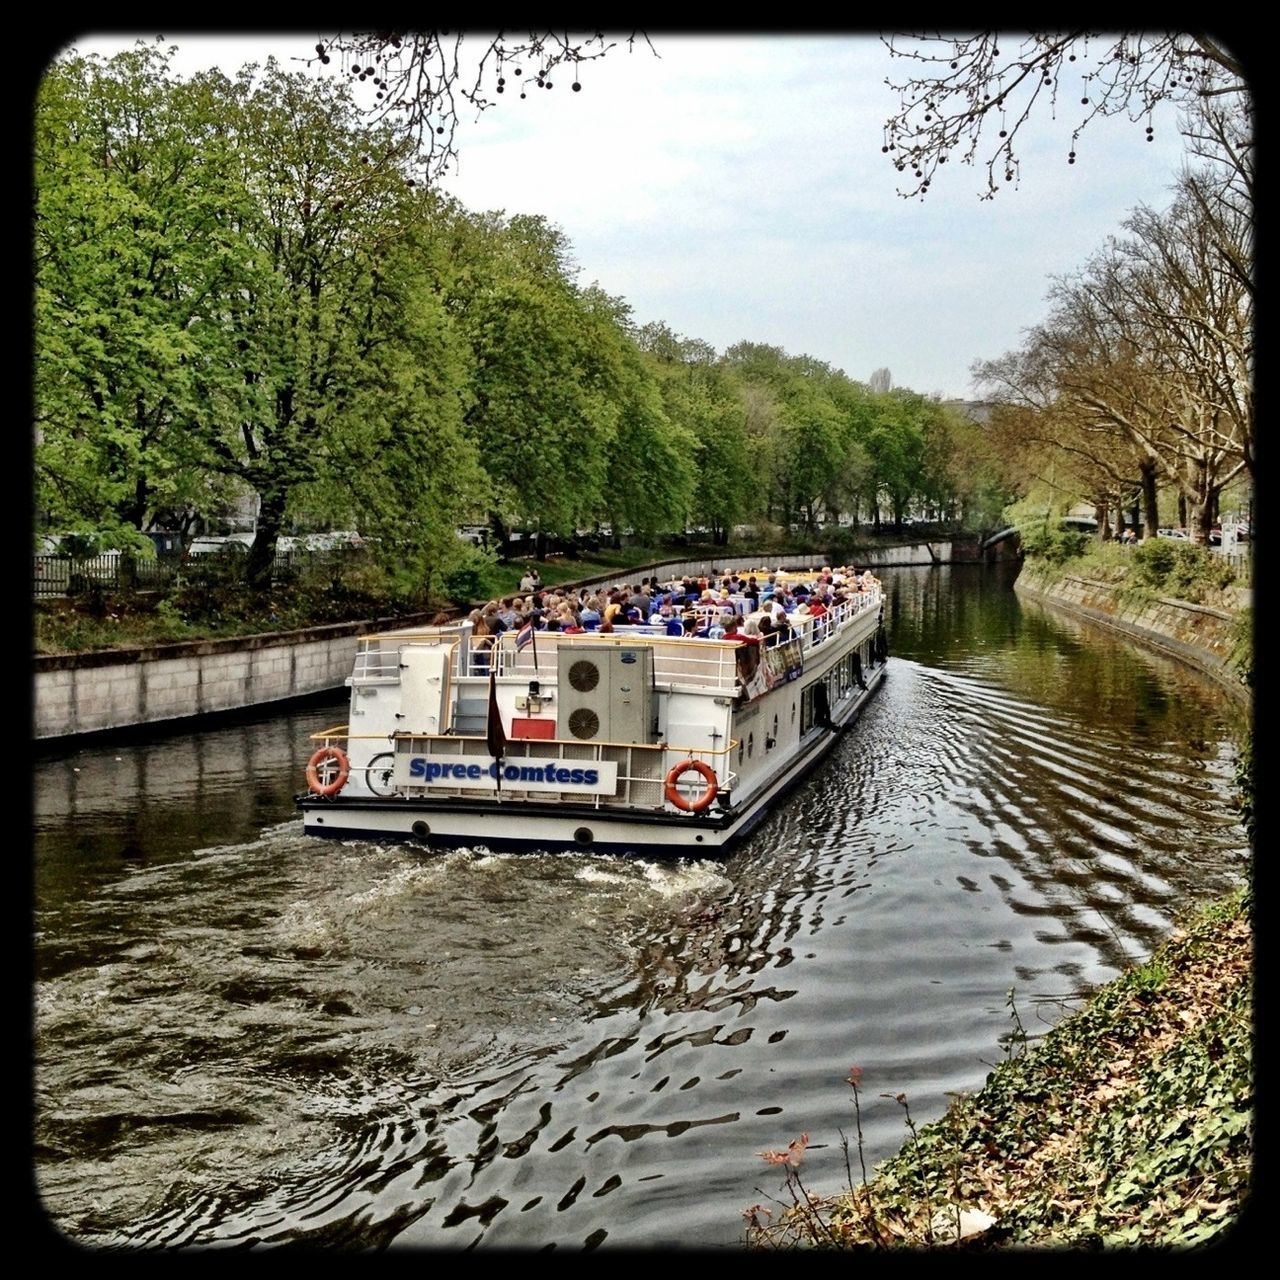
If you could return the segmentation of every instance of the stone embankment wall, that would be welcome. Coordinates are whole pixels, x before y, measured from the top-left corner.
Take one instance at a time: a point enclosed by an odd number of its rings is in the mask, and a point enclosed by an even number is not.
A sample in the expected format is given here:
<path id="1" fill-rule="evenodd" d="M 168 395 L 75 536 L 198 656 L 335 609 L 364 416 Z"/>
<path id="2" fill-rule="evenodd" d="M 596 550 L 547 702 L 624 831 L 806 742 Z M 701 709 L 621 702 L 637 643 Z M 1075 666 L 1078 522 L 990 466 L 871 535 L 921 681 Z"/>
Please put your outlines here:
<path id="1" fill-rule="evenodd" d="M 40 741 L 239 710 L 255 705 L 297 698 L 339 689 L 351 671 L 360 635 L 427 620 L 423 617 L 328 625 L 299 631 L 117 651 L 37 656 L 33 662 L 33 738 Z"/>
<path id="2" fill-rule="evenodd" d="M 1024 565 L 1014 585 L 1017 594 L 1055 606 L 1121 633 L 1160 652 L 1176 658 L 1216 680 L 1235 697 L 1247 701 L 1252 695 L 1241 680 L 1239 627 L 1242 611 L 1252 604 L 1252 592 L 1238 589 L 1231 598 L 1234 609 L 1215 608 L 1166 597 L 1144 602 L 1127 601 L 1113 585 L 1043 566 Z"/>

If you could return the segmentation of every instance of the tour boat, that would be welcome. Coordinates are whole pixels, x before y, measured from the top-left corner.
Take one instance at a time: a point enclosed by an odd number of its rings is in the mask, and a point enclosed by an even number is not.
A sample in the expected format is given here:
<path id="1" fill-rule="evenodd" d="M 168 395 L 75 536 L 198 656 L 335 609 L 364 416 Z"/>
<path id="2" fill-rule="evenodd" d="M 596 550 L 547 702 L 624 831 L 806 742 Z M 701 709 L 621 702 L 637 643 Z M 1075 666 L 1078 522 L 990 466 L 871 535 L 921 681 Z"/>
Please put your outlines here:
<path id="1" fill-rule="evenodd" d="M 755 829 L 782 795 L 822 758 L 882 681 L 887 654 L 880 584 L 868 576 L 863 588 L 821 614 L 792 613 L 787 631 L 752 642 L 669 634 L 659 625 L 621 625 L 611 632 L 508 630 L 484 647 L 475 642 L 472 622 L 390 631 L 361 638 L 350 678 L 349 722 L 317 733 L 306 771 L 308 790 L 298 797 L 306 832 L 317 837 L 418 842 L 427 846 L 599 851 L 645 855 L 703 856 L 726 849 Z M 750 605 L 737 598 L 696 607 L 710 616 Z M 779 583 L 813 583 L 816 573 L 774 574 Z"/>

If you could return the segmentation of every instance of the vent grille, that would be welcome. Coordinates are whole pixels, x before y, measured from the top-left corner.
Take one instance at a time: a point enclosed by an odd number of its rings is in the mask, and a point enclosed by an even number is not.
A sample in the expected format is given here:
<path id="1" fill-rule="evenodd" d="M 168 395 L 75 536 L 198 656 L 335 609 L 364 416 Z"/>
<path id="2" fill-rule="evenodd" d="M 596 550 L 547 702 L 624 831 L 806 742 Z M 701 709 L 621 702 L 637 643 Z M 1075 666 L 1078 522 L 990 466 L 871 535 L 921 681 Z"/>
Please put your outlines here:
<path id="1" fill-rule="evenodd" d="M 595 689 L 599 683 L 600 677 L 599 668 L 594 662 L 580 660 L 573 663 L 568 672 L 568 681 L 574 690 L 584 693 Z"/>
<path id="2" fill-rule="evenodd" d="M 598 735 L 600 727 L 600 719 L 596 712 L 586 707 L 578 707 L 570 715 L 568 721 L 568 727 L 573 736 L 579 739 L 592 739 Z M 589 666 L 590 664 L 580 663 L 574 666 Z"/>

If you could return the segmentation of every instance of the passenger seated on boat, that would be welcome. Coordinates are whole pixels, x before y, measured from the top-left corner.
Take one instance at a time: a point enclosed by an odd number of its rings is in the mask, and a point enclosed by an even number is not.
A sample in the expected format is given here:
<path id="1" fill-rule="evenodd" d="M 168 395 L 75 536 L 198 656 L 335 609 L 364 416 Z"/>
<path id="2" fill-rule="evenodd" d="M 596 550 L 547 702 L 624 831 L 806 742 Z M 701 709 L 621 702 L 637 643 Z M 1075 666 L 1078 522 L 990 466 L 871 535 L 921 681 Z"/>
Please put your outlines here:
<path id="1" fill-rule="evenodd" d="M 490 665 L 490 651 L 495 639 L 483 614 L 477 610 L 470 615 L 470 619 L 473 623 L 470 657 L 470 667 L 472 674 L 488 675 Z"/>

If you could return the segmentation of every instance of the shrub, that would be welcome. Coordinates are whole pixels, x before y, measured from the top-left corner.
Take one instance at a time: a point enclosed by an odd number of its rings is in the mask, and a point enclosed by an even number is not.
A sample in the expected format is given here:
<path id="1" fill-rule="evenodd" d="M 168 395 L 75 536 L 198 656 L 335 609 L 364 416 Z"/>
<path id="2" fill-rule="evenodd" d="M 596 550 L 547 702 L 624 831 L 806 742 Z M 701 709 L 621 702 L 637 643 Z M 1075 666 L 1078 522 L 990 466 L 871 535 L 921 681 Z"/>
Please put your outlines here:
<path id="1" fill-rule="evenodd" d="M 1045 560 L 1051 563 L 1060 564 L 1083 555 L 1088 547 L 1091 535 L 1083 531 L 1065 528 L 1046 521 L 1019 528 L 1019 536 L 1022 548 L 1026 556 Z"/>
<path id="2" fill-rule="evenodd" d="M 1202 602 L 1208 593 L 1222 589 L 1234 580 L 1234 572 L 1230 565 L 1201 545 L 1158 539 L 1146 539 L 1133 553 L 1135 579 L 1138 583 L 1193 602 Z"/>

